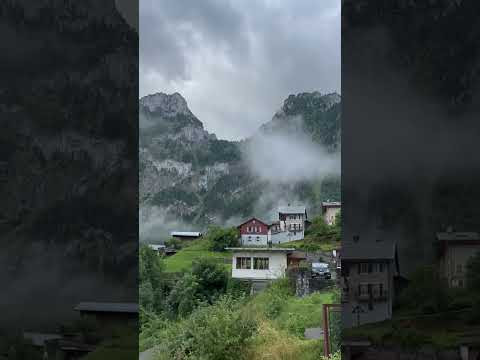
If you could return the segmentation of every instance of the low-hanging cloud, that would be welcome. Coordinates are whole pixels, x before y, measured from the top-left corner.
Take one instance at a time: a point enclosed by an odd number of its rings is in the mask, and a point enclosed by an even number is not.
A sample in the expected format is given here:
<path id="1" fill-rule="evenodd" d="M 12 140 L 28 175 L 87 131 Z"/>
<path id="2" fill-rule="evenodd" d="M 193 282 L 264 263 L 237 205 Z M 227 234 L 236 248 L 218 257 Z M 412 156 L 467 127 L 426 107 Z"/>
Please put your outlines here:
<path id="1" fill-rule="evenodd" d="M 139 214 L 139 238 L 141 242 L 147 242 L 162 243 L 169 238 L 169 234 L 173 231 L 197 231 L 201 230 L 199 226 L 189 224 L 170 214 L 167 208 L 161 208 L 157 206 L 152 206 L 144 205 L 140 207 Z"/>
<path id="2" fill-rule="evenodd" d="M 264 134 L 255 137 L 248 142 L 245 151 L 246 161 L 252 173 L 258 176 L 263 180 L 277 184 L 285 184 L 308 180 L 320 179 L 326 176 L 336 174 L 340 174 L 340 153 L 330 153 L 322 146 L 316 143 L 306 133 L 293 133 L 281 132 L 273 134 Z"/>

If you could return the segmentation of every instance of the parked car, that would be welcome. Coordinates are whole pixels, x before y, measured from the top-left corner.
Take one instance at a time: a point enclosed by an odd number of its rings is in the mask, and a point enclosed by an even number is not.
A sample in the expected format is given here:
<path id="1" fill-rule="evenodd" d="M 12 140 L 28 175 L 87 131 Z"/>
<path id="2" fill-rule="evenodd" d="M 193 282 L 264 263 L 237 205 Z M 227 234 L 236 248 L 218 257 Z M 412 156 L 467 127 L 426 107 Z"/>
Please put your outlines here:
<path id="1" fill-rule="evenodd" d="M 329 269 L 329 265 L 326 263 L 312 263 L 312 277 L 320 277 L 326 279 L 331 279 L 331 274 Z"/>

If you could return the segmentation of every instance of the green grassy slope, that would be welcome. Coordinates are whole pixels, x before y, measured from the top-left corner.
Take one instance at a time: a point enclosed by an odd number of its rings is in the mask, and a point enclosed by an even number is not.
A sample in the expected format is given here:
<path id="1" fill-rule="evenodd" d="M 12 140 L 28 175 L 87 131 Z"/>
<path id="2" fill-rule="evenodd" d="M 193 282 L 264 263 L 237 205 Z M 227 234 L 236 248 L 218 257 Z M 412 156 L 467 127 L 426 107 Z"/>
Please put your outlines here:
<path id="1" fill-rule="evenodd" d="M 229 271 L 231 268 L 231 252 L 214 252 L 209 249 L 209 242 L 203 239 L 202 239 L 191 242 L 193 243 L 180 250 L 174 255 L 166 258 L 164 262 L 165 266 L 165 272 L 182 272 L 190 270 L 193 262 L 194 261 L 201 258 L 212 258 L 225 265 L 225 266 Z"/>

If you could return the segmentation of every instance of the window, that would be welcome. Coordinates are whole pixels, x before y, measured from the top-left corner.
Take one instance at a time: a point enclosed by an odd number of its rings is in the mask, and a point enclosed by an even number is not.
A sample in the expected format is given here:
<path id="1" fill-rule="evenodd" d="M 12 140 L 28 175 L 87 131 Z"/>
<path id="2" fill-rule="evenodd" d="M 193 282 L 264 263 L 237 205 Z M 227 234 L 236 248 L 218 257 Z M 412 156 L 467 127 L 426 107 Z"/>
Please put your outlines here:
<path id="1" fill-rule="evenodd" d="M 456 267 L 456 272 L 458 273 L 462 273 L 463 271 L 463 269 L 462 264 L 457 264 Z"/>
<path id="2" fill-rule="evenodd" d="M 258 235 L 256 238 L 257 243 L 259 240 L 260 242 L 260 237 Z"/>
<path id="3" fill-rule="evenodd" d="M 367 263 L 360 263 L 358 267 L 358 273 L 361 274 L 365 274 L 369 272 L 369 264 Z"/>
<path id="4" fill-rule="evenodd" d="M 385 264 L 383 263 L 379 263 L 379 272 L 384 272 L 384 268 Z"/>
<path id="5" fill-rule="evenodd" d="M 358 292 L 360 297 L 367 297 L 368 295 L 368 284 L 359 284 L 358 287 Z"/>
<path id="6" fill-rule="evenodd" d="M 248 236 L 248 241 L 252 241 L 252 237 L 250 236 Z"/>
<path id="7" fill-rule="evenodd" d="M 236 268 L 239 269 L 251 269 L 251 258 L 247 257 L 237 257 L 236 260 Z"/>
<path id="8" fill-rule="evenodd" d="M 269 268 L 269 258 L 254 258 L 253 263 L 253 268 L 257 270 L 268 270 Z"/>

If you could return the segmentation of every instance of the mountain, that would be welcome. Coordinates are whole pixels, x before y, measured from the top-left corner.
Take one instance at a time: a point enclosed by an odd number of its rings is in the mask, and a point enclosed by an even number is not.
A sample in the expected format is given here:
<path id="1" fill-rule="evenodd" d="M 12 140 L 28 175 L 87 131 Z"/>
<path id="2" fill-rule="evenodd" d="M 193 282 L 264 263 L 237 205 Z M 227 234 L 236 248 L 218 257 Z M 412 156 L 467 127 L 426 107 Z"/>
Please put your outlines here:
<path id="1" fill-rule="evenodd" d="M 337 94 L 322 95 L 315 92 L 289 96 L 270 121 L 262 125 L 255 136 L 238 142 L 221 140 L 206 131 L 202 123 L 190 110 L 185 99 L 178 93 L 170 94 L 159 93 L 142 97 L 139 102 L 140 130 L 139 148 L 140 168 L 140 207 L 141 237 L 146 238 L 165 236 L 168 230 L 180 227 L 200 230 L 210 223 L 233 224 L 243 218 L 254 214 L 268 219 L 272 215 L 271 211 L 281 202 L 304 202 L 318 211 L 320 202 L 325 199 L 339 200 L 340 184 L 338 175 L 319 177 L 315 176 L 279 182 L 261 176 L 253 160 L 257 146 L 267 139 L 281 139 L 286 133 L 289 139 L 298 137 L 301 141 L 322 147 L 330 157 L 339 153 L 340 137 L 341 97 Z M 284 148 L 283 144 L 279 144 L 280 150 Z M 281 162 L 280 169 L 284 166 Z"/>
<path id="2" fill-rule="evenodd" d="M 330 151 L 336 151 L 340 149 L 341 135 L 340 119 L 341 111 L 341 98 L 339 94 L 334 93 L 322 95 L 318 92 L 302 93 L 296 95 L 290 95 L 285 101 L 283 106 L 274 116 L 271 121 L 265 124 L 261 128 L 262 132 L 267 133 L 275 133 L 280 131 L 289 132 L 303 132 L 310 135 L 313 141 L 323 145 Z"/>

